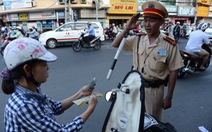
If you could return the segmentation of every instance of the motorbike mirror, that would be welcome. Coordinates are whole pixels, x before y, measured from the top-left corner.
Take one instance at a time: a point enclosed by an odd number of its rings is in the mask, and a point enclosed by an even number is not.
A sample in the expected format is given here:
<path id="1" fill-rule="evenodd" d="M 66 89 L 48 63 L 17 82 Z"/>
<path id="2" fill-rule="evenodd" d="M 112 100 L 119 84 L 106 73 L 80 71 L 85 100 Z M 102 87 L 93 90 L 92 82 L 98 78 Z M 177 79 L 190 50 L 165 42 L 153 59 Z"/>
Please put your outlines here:
<path id="1" fill-rule="evenodd" d="M 106 101 L 110 102 L 109 101 L 111 102 L 115 100 L 116 98 L 116 92 L 108 91 L 105 95 L 105 96 Z"/>

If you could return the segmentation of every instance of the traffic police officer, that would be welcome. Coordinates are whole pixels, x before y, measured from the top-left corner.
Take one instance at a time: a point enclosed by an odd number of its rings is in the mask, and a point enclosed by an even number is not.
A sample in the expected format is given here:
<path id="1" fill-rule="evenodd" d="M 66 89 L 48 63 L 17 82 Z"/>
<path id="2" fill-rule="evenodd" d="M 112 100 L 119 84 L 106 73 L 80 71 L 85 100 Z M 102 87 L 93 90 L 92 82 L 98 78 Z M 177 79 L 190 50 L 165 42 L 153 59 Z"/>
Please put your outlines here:
<path id="1" fill-rule="evenodd" d="M 171 107 L 172 98 L 175 85 L 176 81 L 177 70 L 183 66 L 182 59 L 180 55 L 178 46 L 173 39 L 160 32 L 160 26 L 164 24 L 165 19 L 168 15 L 166 8 L 160 3 L 156 1 L 147 1 L 142 4 L 144 22 L 144 26 L 147 34 L 145 34 L 129 37 L 125 39 L 125 43 L 123 49 L 125 50 L 129 50 L 133 51 L 133 64 L 134 68 L 140 71 L 142 75 L 143 79 L 143 84 L 145 88 L 145 104 L 146 112 L 152 115 L 158 119 L 158 120 L 162 120 L 162 109 L 167 109 Z M 139 25 L 138 18 L 140 17 L 140 13 L 137 13 L 129 20 L 125 28 L 117 37 L 113 42 L 113 47 L 119 47 L 120 43 L 123 38 L 130 30 L 135 29 Z M 167 94 L 164 97 L 164 87 L 168 81 L 167 87 L 168 86 Z"/>

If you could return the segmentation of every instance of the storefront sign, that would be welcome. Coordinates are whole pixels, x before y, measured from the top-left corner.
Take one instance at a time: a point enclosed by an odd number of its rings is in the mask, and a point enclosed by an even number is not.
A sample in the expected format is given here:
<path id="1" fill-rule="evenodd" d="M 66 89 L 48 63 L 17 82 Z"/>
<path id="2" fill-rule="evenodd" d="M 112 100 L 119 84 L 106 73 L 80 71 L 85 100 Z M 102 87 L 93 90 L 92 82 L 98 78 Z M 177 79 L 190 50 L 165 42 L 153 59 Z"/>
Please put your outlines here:
<path id="1" fill-rule="evenodd" d="M 95 10 L 90 10 L 84 9 L 86 10 L 80 10 L 79 14 L 80 15 L 76 17 L 81 18 L 96 18 L 96 15 L 93 15 L 97 13 L 96 12 Z M 98 18 L 105 18 L 106 16 L 106 11 L 104 10 L 98 10 Z"/>
<path id="2" fill-rule="evenodd" d="M 178 9 L 178 16 L 195 16 L 196 15 L 196 11 L 195 7 L 191 6 L 179 6 Z"/>
<path id="3" fill-rule="evenodd" d="M 208 17 L 209 13 L 209 6 L 205 6 L 201 5 L 203 6 L 198 6 L 198 10 L 197 8 L 198 11 L 196 16 L 199 17 Z"/>
<path id="4" fill-rule="evenodd" d="M 19 20 L 28 20 L 28 14 L 19 14 Z"/>
<path id="5" fill-rule="evenodd" d="M 114 0 L 110 2 L 110 7 L 108 11 L 109 14 L 124 14 L 122 13 L 127 14 L 135 14 L 137 11 L 137 1 L 135 0 Z"/>
<path id="6" fill-rule="evenodd" d="M 210 7 L 210 0 L 197 0 L 197 4 L 198 3 L 205 5 L 209 5 Z"/>
<path id="7" fill-rule="evenodd" d="M 9 16 L 9 20 L 11 21 L 15 21 L 20 19 L 19 18 L 18 14 L 10 14 Z"/>
<path id="8" fill-rule="evenodd" d="M 47 11 L 45 12 L 38 12 L 30 13 L 29 15 L 29 19 L 31 20 L 35 20 L 50 19 L 55 19 L 56 17 L 55 11 Z"/>
<path id="9" fill-rule="evenodd" d="M 4 8 L 4 10 L 7 10 L 21 8 L 25 8 L 32 7 L 32 0 L 3 0 Z"/>

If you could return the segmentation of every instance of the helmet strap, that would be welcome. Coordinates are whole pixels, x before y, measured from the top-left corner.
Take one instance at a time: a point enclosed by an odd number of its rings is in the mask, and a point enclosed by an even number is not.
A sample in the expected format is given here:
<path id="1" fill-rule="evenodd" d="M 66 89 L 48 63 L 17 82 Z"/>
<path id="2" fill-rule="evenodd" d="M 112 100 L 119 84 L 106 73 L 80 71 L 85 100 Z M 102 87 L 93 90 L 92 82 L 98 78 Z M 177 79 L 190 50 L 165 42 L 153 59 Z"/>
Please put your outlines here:
<path id="1" fill-rule="evenodd" d="M 28 76 L 23 70 L 23 75 L 27 81 L 32 82 L 35 86 L 39 87 L 40 85 L 40 83 L 39 83 L 35 80 L 33 75 L 31 71 L 30 65 L 28 65 L 29 69 L 28 69 L 30 73 L 30 76 Z"/>
<path id="2" fill-rule="evenodd" d="M 39 87 L 40 85 L 41 84 L 36 81 L 35 80 L 32 74 L 31 75 L 30 77 L 25 77 L 27 81 L 28 81 L 32 82 L 35 86 Z"/>

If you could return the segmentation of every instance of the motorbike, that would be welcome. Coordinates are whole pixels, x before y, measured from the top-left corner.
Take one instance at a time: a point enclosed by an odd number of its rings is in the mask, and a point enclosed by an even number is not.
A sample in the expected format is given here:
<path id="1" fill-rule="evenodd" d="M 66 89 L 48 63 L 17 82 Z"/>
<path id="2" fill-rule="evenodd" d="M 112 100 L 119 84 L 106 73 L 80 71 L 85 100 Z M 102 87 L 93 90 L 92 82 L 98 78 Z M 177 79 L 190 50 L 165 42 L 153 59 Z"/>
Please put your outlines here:
<path id="1" fill-rule="evenodd" d="M 131 70 L 131 71 L 127 73 L 122 82 L 123 83 L 119 83 L 117 87 L 112 89 L 107 92 L 106 91 L 105 97 L 106 101 L 111 102 L 111 105 L 106 116 L 102 129 L 102 132 L 177 132 L 175 128 L 172 124 L 168 123 L 161 122 L 151 115 L 146 113 L 145 110 L 144 85 L 142 77 L 139 71 L 135 70 Z"/>
<path id="2" fill-rule="evenodd" d="M 154 117 L 151 115 L 147 113 L 144 113 L 144 117 L 143 126 L 142 124 L 143 130 L 141 131 L 146 132 L 177 132 L 177 131 L 173 125 L 167 122 L 167 123 L 162 122 L 158 120 Z M 117 97 L 117 92 L 124 92 L 119 89 L 114 91 L 115 90 L 109 91 L 107 92 L 105 97 L 107 102 L 113 102 Z M 118 129 L 113 128 L 112 130 L 111 128 L 111 132 L 117 132 L 120 130 Z"/>
<path id="3" fill-rule="evenodd" d="M 183 64 L 184 62 L 184 67 L 180 68 L 179 70 L 178 68 L 177 76 L 178 78 L 182 78 L 188 74 L 191 74 L 198 71 L 203 71 L 200 68 L 201 62 L 202 64 L 203 57 L 198 55 L 193 52 L 192 52 L 185 50 L 180 50 L 180 55 L 181 53 Z M 210 53 L 209 60 L 208 58 L 207 62 L 204 67 L 207 69 L 210 64 L 211 54 L 212 56 L 212 50 L 205 44 L 203 44 L 202 47 L 204 49 L 208 52 Z"/>
<path id="4" fill-rule="evenodd" d="M 99 50 L 101 47 L 101 43 L 100 36 L 95 37 L 94 39 L 89 42 L 88 41 L 87 39 L 86 41 L 86 37 L 84 32 L 83 31 L 78 39 L 78 41 L 74 42 L 72 46 L 72 47 L 75 52 L 79 52 L 83 49 L 81 48 L 88 48 L 86 49 L 91 48 L 93 48 L 95 50 Z"/>
<path id="5" fill-rule="evenodd" d="M 1 45 L 0 48 L 0 53 L 3 57 L 3 54 L 4 50 L 9 43 L 13 40 L 17 38 L 4 37 L 6 38 L 5 39 Z"/>

